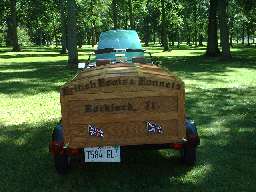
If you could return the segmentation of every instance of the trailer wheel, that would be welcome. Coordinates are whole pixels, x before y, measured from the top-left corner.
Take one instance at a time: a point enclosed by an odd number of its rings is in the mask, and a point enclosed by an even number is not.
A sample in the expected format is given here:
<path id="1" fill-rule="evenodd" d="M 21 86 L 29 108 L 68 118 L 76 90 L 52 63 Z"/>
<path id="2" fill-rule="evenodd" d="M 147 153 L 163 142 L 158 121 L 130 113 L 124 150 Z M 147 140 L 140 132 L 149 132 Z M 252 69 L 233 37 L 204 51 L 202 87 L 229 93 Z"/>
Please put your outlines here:
<path id="1" fill-rule="evenodd" d="M 56 154 L 54 157 L 55 168 L 56 168 L 57 173 L 61 174 L 62 175 L 66 174 L 70 168 L 70 157 L 68 155 L 62 154 Z"/>
<path id="2" fill-rule="evenodd" d="M 181 159 L 183 164 L 191 166 L 195 164 L 196 162 L 196 147 L 194 146 L 184 145 L 183 149 L 181 151 Z"/>

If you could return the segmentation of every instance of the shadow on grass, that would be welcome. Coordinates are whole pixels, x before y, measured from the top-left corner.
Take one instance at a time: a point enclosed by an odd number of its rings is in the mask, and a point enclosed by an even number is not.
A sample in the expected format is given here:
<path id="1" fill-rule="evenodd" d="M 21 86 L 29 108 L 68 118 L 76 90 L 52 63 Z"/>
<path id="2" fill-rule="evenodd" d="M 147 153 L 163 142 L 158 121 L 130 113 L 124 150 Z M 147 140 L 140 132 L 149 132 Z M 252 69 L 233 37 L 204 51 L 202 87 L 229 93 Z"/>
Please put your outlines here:
<path id="1" fill-rule="evenodd" d="M 0 67 L 1 72 L 0 73 L 0 93 L 11 94 L 19 93 L 32 94 L 54 90 L 55 91 L 59 89 L 59 83 L 63 83 L 69 80 L 76 72 L 76 70 L 71 70 L 66 66 L 66 62 L 64 59 L 63 61 L 49 62 L 50 61 L 44 62 L 16 63 L 2 64 Z M 241 49 L 233 53 L 233 59 L 227 61 L 216 58 L 208 58 L 203 56 L 183 57 L 154 57 L 154 60 L 162 61 L 162 66 L 181 75 L 182 77 L 191 78 L 194 80 L 202 80 L 210 82 L 215 81 L 217 76 L 224 76 L 223 73 L 228 71 L 232 68 L 245 68 L 256 69 L 256 56 L 253 55 L 254 49 Z M 205 72 L 204 77 L 197 75 L 197 73 Z M 41 51 L 47 50 L 49 53 L 49 48 L 42 48 Z M 41 54 L 35 54 L 38 56 Z M 247 57 L 243 56 L 247 54 Z"/>
<path id="2" fill-rule="evenodd" d="M 23 124 L 12 126 L 5 126 L 1 125 L 0 133 L 1 137 L 0 150 L 0 159 L 1 179 L 0 183 L 3 191 L 29 191 L 32 189 L 35 191 L 84 191 L 86 188 L 86 191 L 120 191 L 118 190 L 127 191 L 152 191 L 159 190 L 163 188 L 169 189 L 171 187 L 170 178 L 175 180 L 185 174 L 191 169 L 181 166 L 177 157 L 169 158 L 162 155 L 157 151 L 143 151 L 126 153 L 127 158 L 125 163 L 119 164 L 112 163 L 100 164 L 90 164 L 83 166 L 80 164 L 74 164 L 70 173 L 64 177 L 56 174 L 52 159 L 48 151 L 48 143 L 50 139 L 50 130 L 56 122 L 49 122 L 47 123 L 38 123 L 38 125 Z"/>
<path id="3" fill-rule="evenodd" d="M 186 108 L 191 115 L 197 122 L 202 141 L 201 145 L 198 152 L 198 161 L 197 166 L 188 168 L 181 165 L 177 156 L 169 156 L 169 150 L 164 150 L 164 154 L 157 151 L 130 151 L 126 153 L 121 164 L 110 163 L 98 164 L 89 164 L 85 166 L 78 164 L 74 164 L 70 173 L 65 176 L 60 176 L 56 174 L 50 154 L 48 152 L 48 143 L 50 139 L 50 130 L 58 121 L 38 123 L 35 125 L 26 124 L 7 126 L 1 125 L 0 134 L 0 172 L 1 179 L 0 183 L 3 191 L 28 191 L 32 190 L 37 191 L 163 191 L 253 191 L 255 187 L 254 177 L 255 179 L 256 144 L 254 139 L 256 135 L 254 123 L 256 111 L 256 104 L 254 100 L 256 88 L 251 86 L 249 89 L 243 90 L 230 88 L 206 90 L 196 89 L 188 94 L 188 102 Z M 241 101 L 242 96 L 247 102 Z"/>
<path id="4" fill-rule="evenodd" d="M 214 88 L 210 89 L 194 88 L 186 94 L 186 111 L 197 122 L 202 143 L 198 151 L 198 165 L 192 168 L 181 166 L 177 156 L 169 158 L 169 151 L 164 149 L 165 154 L 155 151 L 146 151 L 130 152 L 125 155 L 124 164 L 90 164 L 84 167 L 76 164 L 72 167 L 72 171 L 67 176 L 60 176 L 56 174 L 51 157 L 48 150 L 51 129 L 58 121 L 44 122 L 39 122 L 35 125 L 28 124 L 12 125 L 8 126 L 0 124 L 0 191 L 112 191 L 216 191 L 255 191 L 256 163 L 256 142 L 255 119 L 256 109 L 255 96 L 256 88 L 253 84 L 245 88 Z M 13 93 L 31 94 L 56 90 L 59 82 L 65 82 L 76 73 L 65 66 L 62 61 L 46 63 L 32 63 L 12 64 L 1 66 L 1 85 L 0 93 L 8 94 Z M 212 77 L 202 81 L 215 81 L 214 75 L 220 76 L 231 68 L 242 68 L 255 69 L 255 59 L 248 59 L 240 55 L 245 53 L 238 51 L 232 61 L 221 61 L 217 59 L 209 59 L 204 57 L 164 58 L 158 58 L 163 61 L 163 65 L 171 71 L 175 71 L 192 80 L 197 79 L 197 73 L 204 72 Z M 24 79 L 24 81 L 12 82 L 5 81 L 17 79 Z M 3 72 L 10 69 L 14 72 Z"/>
<path id="5" fill-rule="evenodd" d="M 187 113 L 194 118 L 198 126 L 199 132 L 201 138 L 202 144 L 199 148 L 199 164 L 205 164 L 210 165 L 210 171 L 201 180 L 198 184 L 204 191 L 254 191 L 256 186 L 253 179 L 256 175 L 256 165 L 252 162 L 256 162 L 256 145 L 255 141 L 256 133 L 255 123 L 256 105 L 255 99 L 256 87 L 248 87 L 244 88 L 223 88 L 205 89 L 195 88 L 187 94 L 186 101 L 187 99 L 186 107 Z"/>
<path id="6" fill-rule="evenodd" d="M 225 72 L 231 71 L 230 67 L 231 68 L 241 68 L 256 69 L 256 55 L 252 54 L 255 50 L 250 49 L 246 51 L 237 51 L 233 53 L 233 58 L 229 60 L 224 60 L 220 58 L 211 58 L 203 56 L 183 57 L 154 57 L 154 60 L 158 60 L 162 61 L 161 66 L 172 72 L 181 73 L 184 77 L 188 78 L 192 78 L 194 80 L 200 80 L 201 76 L 197 76 L 197 73 L 205 72 L 205 76 L 209 75 L 210 76 L 223 76 Z M 245 56 L 247 52 L 247 58 Z M 213 80 L 215 79 L 210 79 Z"/>
<path id="7" fill-rule="evenodd" d="M 12 54 L 8 54 L 2 55 L 0 53 L 0 59 L 9 59 L 18 58 L 16 59 L 23 58 L 40 57 L 54 57 L 67 56 L 67 54 L 61 54 L 54 49 L 50 49 L 49 47 L 48 52 L 46 48 L 45 51 L 34 49 L 36 50 L 31 49 L 27 50 L 23 50 L 23 52 L 16 52 Z M 80 49 L 81 52 L 78 53 L 80 57 L 80 55 L 88 55 L 93 51 L 89 49 Z M 29 52 L 37 52 L 35 53 L 27 53 Z"/>
<path id="8" fill-rule="evenodd" d="M 43 47 L 44 46 L 40 47 L 36 46 L 35 47 L 31 46 L 29 47 L 22 47 L 21 51 L 20 52 L 16 52 L 14 53 L 30 52 L 47 52 L 51 51 L 56 52 L 60 52 L 61 49 L 57 48 Z M 12 53 L 12 48 L 8 47 L 2 47 L 4 48 L 0 48 L 0 53 L 4 53 L 8 52 Z"/>
<path id="9" fill-rule="evenodd" d="M 58 53 L 54 54 L 50 53 L 46 54 L 48 53 L 44 53 L 42 54 L 20 54 L 4 55 L 0 55 L 0 58 L 3 59 L 7 59 L 18 58 L 16 59 L 20 58 L 35 57 L 56 57 L 63 56 Z"/>
<path id="10" fill-rule="evenodd" d="M 9 52 L 11 53 L 15 53 L 19 54 L 20 53 L 22 54 L 24 52 L 43 52 L 41 53 L 46 52 L 56 52 L 60 53 L 61 49 L 59 48 L 44 47 L 40 47 L 36 46 L 35 47 L 31 46 L 29 47 L 22 47 L 22 50 L 19 52 L 12 52 L 12 48 L 8 47 L 0 47 L 0 53 L 5 53 Z M 83 48 L 78 48 L 78 51 L 89 52 L 91 52 L 95 50 L 95 49 L 90 47 L 87 47 Z M 1 54 L 0 57 L 1 59 Z"/>
<path id="11" fill-rule="evenodd" d="M 21 93 L 25 95 L 32 94 L 36 94 L 41 92 L 54 91 L 59 90 L 60 84 L 63 84 L 69 80 L 74 76 L 77 71 L 76 69 L 71 69 L 66 65 L 64 59 L 63 61 L 51 62 L 41 62 L 21 63 L 23 64 L 17 63 L 13 63 L 6 65 L 0 66 L 0 70 L 3 70 L 0 73 L 0 93 L 9 94 Z M 13 70 L 13 72 L 3 72 L 6 70 Z"/>
<path id="12" fill-rule="evenodd" d="M 247 127 L 251 128 L 255 125 L 256 111 L 256 103 L 254 99 L 256 91 L 256 87 L 248 87 L 244 88 L 219 88 L 207 89 L 195 88 L 190 92 L 186 94 L 186 108 L 189 114 L 193 117 L 199 116 L 198 122 L 200 122 L 200 126 L 210 125 L 212 122 L 216 122 L 221 121 L 221 123 L 228 127 L 232 127 L 237 128 L 241 127 L 245 128 Z"/>

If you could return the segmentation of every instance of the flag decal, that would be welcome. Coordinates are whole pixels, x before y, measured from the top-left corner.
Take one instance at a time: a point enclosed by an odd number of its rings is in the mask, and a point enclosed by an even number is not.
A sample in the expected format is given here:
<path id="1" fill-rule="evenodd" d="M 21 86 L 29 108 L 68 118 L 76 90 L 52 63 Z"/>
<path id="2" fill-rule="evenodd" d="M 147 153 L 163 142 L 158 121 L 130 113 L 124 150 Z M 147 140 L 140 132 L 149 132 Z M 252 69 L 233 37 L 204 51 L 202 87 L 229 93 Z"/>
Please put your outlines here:
<path id="1" fill-rule="evenodd" d="M 147 121 L 146 124 L 146 128 L 149 133 L 162 134 L 163 132 L 163 130 L 161 126 L 156 123 Z"/>
<path id="2" fill-rule="evenodd" d="M 88 132 L 90 136 L 101 137 L 103 138 L 104 137 L 104 133 L 102 129 L 98 128 L 94 125 L 89 124 L 88 127 Z"/>

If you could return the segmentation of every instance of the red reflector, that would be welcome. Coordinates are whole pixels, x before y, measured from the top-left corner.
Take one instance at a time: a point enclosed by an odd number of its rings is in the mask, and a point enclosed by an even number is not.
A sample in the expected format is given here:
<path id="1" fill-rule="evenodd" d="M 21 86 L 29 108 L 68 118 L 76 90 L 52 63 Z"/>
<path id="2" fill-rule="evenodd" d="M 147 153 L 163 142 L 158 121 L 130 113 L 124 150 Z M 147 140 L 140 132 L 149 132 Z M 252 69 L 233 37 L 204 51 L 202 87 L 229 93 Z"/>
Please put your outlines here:
<path id="1" fill-rule="evenodd" d="M 59 143 L 58 143 L 54 141 L 53 141 L 50 143 L 49 150 L 53 155 L 58 154 L 56 153 L 62 154 L 64 150 L 63 149 L 63 142 Z"/>
<path id="2" fill-rule="evenodd" d="M 80 149 L 76 148 L 68 148 L 68 151 L 67 151 L 69 155 L 79 155 L 80 153 Z"/>
<path id="3" fill-rule="evenodd" d="M 182 149 L 183 145 L 180 143 L 173 143 L 172 145 L 171 143 L 171 148 L 178 150 Z"/>

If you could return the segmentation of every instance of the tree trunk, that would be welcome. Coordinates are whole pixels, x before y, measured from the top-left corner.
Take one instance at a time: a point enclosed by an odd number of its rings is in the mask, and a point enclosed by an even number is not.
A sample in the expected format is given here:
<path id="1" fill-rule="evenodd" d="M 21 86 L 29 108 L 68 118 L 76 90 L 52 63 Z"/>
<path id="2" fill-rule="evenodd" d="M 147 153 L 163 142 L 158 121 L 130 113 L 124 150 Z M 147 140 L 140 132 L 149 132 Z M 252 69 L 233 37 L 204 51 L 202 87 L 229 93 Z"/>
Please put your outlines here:
<path id="1" fill-rule="evenodd" d="M 177 40 L 178 44 L 177 46 L 179 49 L 180 46 L 180 42 L 181 44 L 180 39 L 180 33 L 178 29 L 177 32 Z"/>
<path id="2" fill-rule="evenodd" d="M 54 30 L 54 34 L 55 44 L 55 48 L 58 48 L 59 40 L 57 36 L 57 34 L 56 30 Z"/>
<path id="3" fill-rule="evenodd" d="M 242 43 L 244 46 L 245 38 L 245 25 L 243 23 L 242 28 Z"/>
<path id="4" fill-rule="evenodd" d="M 228 58 L 231 57 L 230 49 L 229 38 L 228 18 L 227 12 L 227 8 L 228 4 L 227 0 L 218 0 L 218 7 L 220 30 L 220 35 L 222 50 L 222 55 L 224 58 Z"/>
<path id="5" fill-rule="evenodd" d="M 197 40 L 198 39 L 197 35 L 198 37 L 197 30 L 195 30 L 194 39 L 194 44 L 197 48 L 198 44 L 197 46 Z"/>
<path id="6" fill-rule="evenodd" d="M 208 37 L 207 50 L 206 55 L 209 56 L 214 57 L 218 56 L 220 52 L 218 46 L 217 28 L 217 0 L 210 0 L 209 14 L 208 19 Z"/>
<path id="7" fill-rule="evenodd" d="M 191 34 L 189 30 L 188 32 L 187 41 L 187 45 L 190 46 L 191 46 Z"/>
<path id="8" fill-rule="evenodd" d="M 231 32 L 230 34 L 230 38 L 229 42 L 231 47 L 233 47 L 233 37 Z"/>
<path id="9" fill-rule="evenodd" d="M 229 42 L 231 47 L 233 47 L 233 42 L 234 30 L 233 26 L 234 28 L 233 23 L 234 19 L 232 16 L 230 19 L 229 25 L 230 33 Z"/>
<path id="10" fill-rule="evenodd" d="M 133 7 L 132 0 L 128 0 L 129 10 L 129 15 L 130 23 L 130 27 L 131 29 L 135 29 L 134 19 L 133 14 Z"/>
<path id="11" fill-rule="evenodd" d="M 96 31 L 94 26 L 92 29 L 91 41 L 92 49 L 96 43 L 96 33 L 95 35 Z"/>
<path id="12" fill-rule="evenodd" d="M 10 44 L 13 48 L 13 51 L 20 51 L 20 47 L 18 42 L 17 29 L 17 23 L 16 4 L 16 0 L 10 0 L 9 4 L 10 14 L 8 15 L 7 22 L 7 28 L 8 26 L 7 33 L 7 37 Z"/>
<path id="13" fill-rule="evenodd" d="M 95 40 L 96 42 L 96 36 L 95 38 L 96 33 L 95 35 L 96 31 L 95 28 L 95 24 L 96 22 L 94 18 L 92 22 L 92 26 L 91 33 L 92 31 L 91 38 L 91 44 L 93 48 L 96 43 Z M 90 4 L 90 8 L 91 16 L 93 16 L 93 12 L 94 4 L 93 0 L 91 0 Z"/>
<path id="14" fill-rule="evenodd" d="M 36 45 L 38 46 L 42 46 L 43 42 L 43 34 L 41 26 L 39 23 L 38 19 L 37 21 L 37 23 L 36 34 L 37 34 L 35 38 L 36 38 Z"/>
<path id="15" fill-rule="evenodd" d="M 236 43 L 239 44 L 239 37 L 240 39 L 239 34 L 238 28 L 236 31 L 236 35 L 237 39 L 236 37 Z"/>
<path id="16" fill-rule="evenodd" d="M 88 46 L 91 42 L 91 32 L 87 32 L 86 35 L 86 39 Z"/>
<path id="17" fill-rule="evenodd" d="M 78 59 L 77 44 L 77 38 L 76 19 L 76 15 L 77 9 L 75 0 L 68 0 L 67 11 L 67 28 L 68 44 L 67 42 L 68 48 L 68 65 L 72 67 L 76 67 L 78 63 Z"/>
<path id="18" fill-rule="evenodd" d="M 250 45 L 250 30 L 249 25 L 248 23 L 247 30 L 247 43 L 249 47 Z"/>
<path id="19" fill-rule="evenodd" d="M 6 38 L 5 37 L 6 43 L 6 45 L 7 47 L 12 46 L 12 36 L 11 38 L 12 34 L 12 30 L 11 32 L 12 27 L 11 26 L 11 22 L 9 17 L 7 17 L 6 23 L 7 23 Z"/>
<path id="20" fill-rule="evenodd" d="M 199 44 L 199 46 L 204 46 L 203 43 L 203 35 L 201 34 L 199 34 L 199 40 L 198 38 Z"/>
<path id="21" fill-rule="evenodd" d="M 65 13 L 66 7 L 66 1 L 64 0 L 60 0 L 60 8 L 61 24 L 61 45 L 62 47 L 60 53 L 62 54 L 66 54 L 67 52 L 67 25 L 66 20 L 67 18 Z"/>
<path id="22" fill-rule="evenodd" d="M 144 28 L 143 26 L 144 30 L 144 38 L 145 46 L 147 47 L 149 44 L 150 38 L 150 34 L 149 19 L 147 15 L 144 19 Z"/>
<path id="23" fill-rule="evenodd" d="M 153 32 L 153 40 L 155 46 L 156 40 L 156 33 L 154 29 Z"/>
<path id="24" fill-rule="evenodd" d="M 161 12 L 162 16 L 161 31 L 161 37 L 164 49 L 164 51 L 168 51 L 169 49 L 168 40 L 166 27 L 167 27 L 165 7 L 165 0 L 161 0 L 161 10 L 162 8 Z"/>
<path id="25" fill-rule="evenodd" d="M 99 38 L 101 31 L 100 33 L 97 29 L 96 32 L 96 43 L 99 42 Z"/>
<path id="26" fill-rule="evenodd" d="M 112 0 L 112 12 L 113 16 L 112 20 L 113 18 L 114 29 L 117 29 L 118 27 L 118 17 L 117 19 L 118 15 L 117 4 L 117 0 Z"/>
<path id="27" fill-rule="evenodd" d="M 129 17 L 128 14 L 125 14 L 124 24 L 124 28 L 126 31 L 129 27 L 128 25 L 129 21 Z"/>

